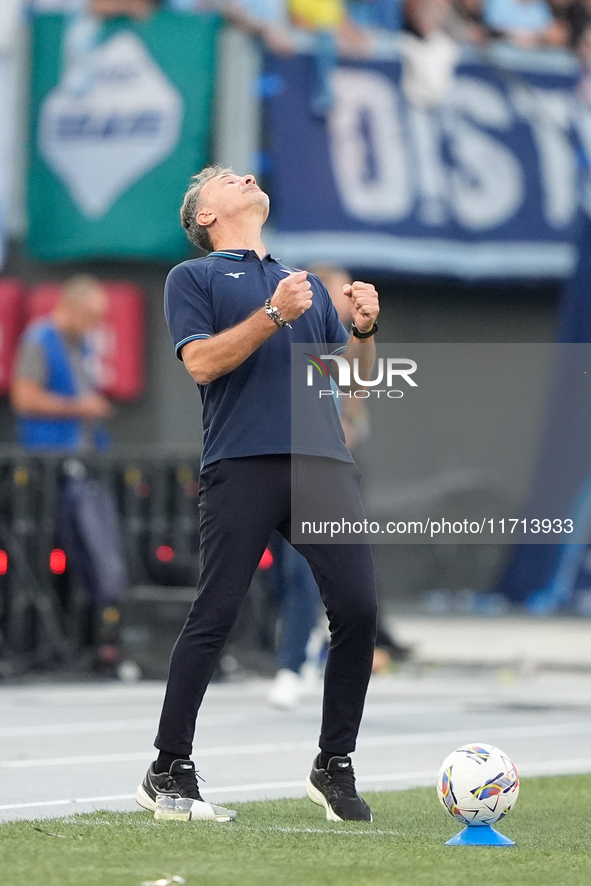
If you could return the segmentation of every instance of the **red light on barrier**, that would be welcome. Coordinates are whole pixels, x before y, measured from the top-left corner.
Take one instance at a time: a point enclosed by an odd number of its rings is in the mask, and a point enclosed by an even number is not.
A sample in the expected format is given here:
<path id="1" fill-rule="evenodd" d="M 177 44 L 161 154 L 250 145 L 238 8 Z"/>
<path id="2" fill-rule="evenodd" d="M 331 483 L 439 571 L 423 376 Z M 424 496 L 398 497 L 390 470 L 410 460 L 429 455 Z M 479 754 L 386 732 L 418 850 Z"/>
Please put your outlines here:
<path id="1" fill-rule="evenodd" d="M 274 561 L 274 557 L 269 548 L 266 548 L 264 553 L 260 560 L 258 568 L 263 569 L 268 569 L 273 565 Z"/>
<path id="2" fill-rule="evenodd" d="M 49 561 L 49 567 L 51 572 L 56 575 L 60 575 L 64 573 L 66 569 L 67 560 L 65 552 L 61 549 L 53 549 L 50 554 Z"/>
<path id="3" fill-rule="evenodd" d="M 8 556 L 6 551 L 0 549 L 0 575 L 6 575 L 8 568 Z"/>
<path id="4" fill-rule="evenodd" d="M 156 555 L 157 559 L 161 562 L 168 562 L 173 561 L 175 554 L 174 550 L 170 546 L 166 545 L 160 545 L 156 550 Z"/>

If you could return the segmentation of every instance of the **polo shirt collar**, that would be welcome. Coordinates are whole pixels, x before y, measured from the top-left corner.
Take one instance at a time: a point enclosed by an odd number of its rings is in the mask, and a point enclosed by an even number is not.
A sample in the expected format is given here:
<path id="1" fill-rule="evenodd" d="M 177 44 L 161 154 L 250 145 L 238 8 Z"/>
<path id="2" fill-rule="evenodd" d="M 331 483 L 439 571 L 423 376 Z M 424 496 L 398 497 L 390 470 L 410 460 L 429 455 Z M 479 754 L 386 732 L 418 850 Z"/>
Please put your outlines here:
<path id="1" fill-rule="evenodd" d="M 253 253 L 257 257 L 253 250 L 242 249 L 240 250 L 217 250 L 209 253 L 209 257 L 219 257 L 236 261 L 242 261 L 249 253 Z M 276 262 L 277 260 L 268 253 L 263 258 Z"/>
<path id="2" fill-rule="evenodd" d="M 247 250 L 238 251 L 238 250 L 231 251 L 227 250 L 217 250 L 210 253 L 210 257 L 220 257 L 237 261 L 243 260 L 245 253 L 246 255 Z"/>

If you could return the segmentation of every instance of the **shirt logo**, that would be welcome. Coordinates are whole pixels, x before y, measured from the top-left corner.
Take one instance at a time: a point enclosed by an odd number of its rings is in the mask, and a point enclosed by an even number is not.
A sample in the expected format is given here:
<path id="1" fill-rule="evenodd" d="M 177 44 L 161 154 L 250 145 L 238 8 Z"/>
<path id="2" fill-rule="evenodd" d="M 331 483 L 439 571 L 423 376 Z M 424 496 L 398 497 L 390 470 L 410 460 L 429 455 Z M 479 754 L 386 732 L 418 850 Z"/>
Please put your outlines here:
<path id="1" fill-rule="evenodd" d="M 237 279 L 246 272 L 230 272 L 225 274 L 225 276 L 230 276 Z"/>

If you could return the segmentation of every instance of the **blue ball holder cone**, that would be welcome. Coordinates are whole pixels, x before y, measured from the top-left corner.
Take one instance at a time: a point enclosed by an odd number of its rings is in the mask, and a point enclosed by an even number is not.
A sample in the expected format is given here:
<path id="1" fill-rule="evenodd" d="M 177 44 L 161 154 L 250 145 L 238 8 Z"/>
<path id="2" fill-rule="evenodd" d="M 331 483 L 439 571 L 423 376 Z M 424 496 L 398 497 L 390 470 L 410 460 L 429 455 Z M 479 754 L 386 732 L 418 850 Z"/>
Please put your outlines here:
<path id="1" fill-rule="evenodd" d="M 488 825 L 477 826 L 476 824 L 470 826 L 466 826 L 463 830 L 447 841 L 445 845 L 460 846 L 509 846 L 514 845 L 514 841 L 495 830 L 492 826 Z"/>

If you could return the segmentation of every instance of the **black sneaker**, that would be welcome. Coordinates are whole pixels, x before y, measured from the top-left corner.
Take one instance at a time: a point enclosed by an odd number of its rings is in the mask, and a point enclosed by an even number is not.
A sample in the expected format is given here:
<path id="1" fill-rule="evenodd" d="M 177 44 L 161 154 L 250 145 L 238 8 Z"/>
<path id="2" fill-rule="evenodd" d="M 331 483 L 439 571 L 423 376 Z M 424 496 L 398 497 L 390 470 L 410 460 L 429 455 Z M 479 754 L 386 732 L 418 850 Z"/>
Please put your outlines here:
<path id="1" fill-rule="evenodd" d="M 135 798 L 137 803 L 144 808 L 152 811 L 156 811 L 156 795 L 163 795 L 175 798 L 188 798 L 204 802 L 199 792 L 194 762 L 180 759 L 171 764 L 169 772 L 161 773 L 154 773 L 154 762 L 150 767 L 142 783 L 137 789 Z"/>
<path id="2" fill-rule="evenodd" d="M 318 805 L 325 806 L 327 821 L 373 821 L 371 811 L 367 803 L 358 795 L 355 785 L 355 778 L 351 758 L 347 756 L 335 756 L 330 759 L 326 769 L 316 768 L 319 757 L 315 760 L 312 770 L 306 781 L 307 797 Z"/>

